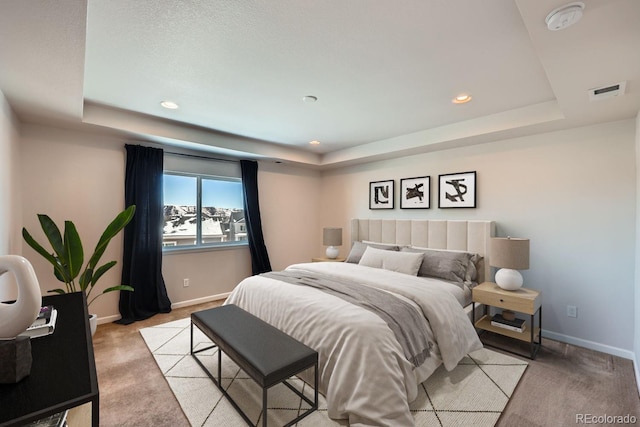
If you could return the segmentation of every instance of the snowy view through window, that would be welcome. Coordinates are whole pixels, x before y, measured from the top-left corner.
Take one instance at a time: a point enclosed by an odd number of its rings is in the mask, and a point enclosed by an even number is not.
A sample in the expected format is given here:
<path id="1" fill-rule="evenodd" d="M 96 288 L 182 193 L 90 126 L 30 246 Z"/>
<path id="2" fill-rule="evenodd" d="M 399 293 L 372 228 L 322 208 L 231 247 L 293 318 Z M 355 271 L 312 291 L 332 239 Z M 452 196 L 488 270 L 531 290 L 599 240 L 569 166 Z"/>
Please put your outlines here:
<path id="1" fill-rule="evenodd" d="M 164 214 L 163 247 L 233 243 L 246 240 L 246 231 L 242 197 L 242 185 L 240 181 L 224 180 L 195 176 L 164 174 Z M 200 215 L 197 214 L 198 186 L 201 185 L 201 206 Z M 200 226 L 201 238 L 198 242 L 198 230 Z"/>

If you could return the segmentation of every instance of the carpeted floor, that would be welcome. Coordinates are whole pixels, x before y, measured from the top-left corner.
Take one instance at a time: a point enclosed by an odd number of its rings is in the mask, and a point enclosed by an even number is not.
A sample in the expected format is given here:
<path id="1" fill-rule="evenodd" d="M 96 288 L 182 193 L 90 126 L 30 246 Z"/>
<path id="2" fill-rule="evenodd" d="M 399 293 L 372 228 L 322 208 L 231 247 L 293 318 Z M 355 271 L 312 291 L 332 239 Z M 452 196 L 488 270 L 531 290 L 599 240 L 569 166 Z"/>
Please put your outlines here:
<path id="1" fill-rule="evenodd" d="M 535 360 L 526 360 L 529 364 L 514 393 L 495 427 L 549 427 L 575 425 L 577 414 L 595 414 L 633 415 L 640 419 L 640 400 L 632 361 L 545 338 L 542 348 Z M 191 313 L 220 305 L 223 301 L 214 301 L 193 306 L 177 308 L 166 314 L 159 314 L 149 319 L 125 326 L 111 323 L 99 325 L 93 340 L 100 392 L 100 427 L 155 427 L 160 426 L 189 427 L 189 423 L 162 373 L 139 332 L 140 329 L 188 317 Z M 518 349 L 519 345 L 512 340 L 496 336 L 498 343 L 509 348 Z M 492 340 L 489 335 L 482 340 Z"/>
<path id="2" fill-rule="evenodd" d="M 441 367 L 419 387 L 419 396 L 411 405 L 411 410 L 417 425 L 472 426 L 493 426 L 500 416 L 527 367 L 526 361 L 486 349 L 482 349 L 467 356 L 454 371 L 448 372 Z M 242 426 L 244 422 L 189 353 L 190 341 L 190 321 L 188 318 L 142 329 L 140 332 L 183 410 L 190 424 L 194 426 Z M 255 423 L 261 423 L 261 389 L 229 359 L 223 354 L 223 385 Z M 308 408 L 307 404 L 283 385 L 279 385 L 270 390 L 268 406 L 269 425 L 283 425 Z M 318 410 L 300 422 L 299 426 L 327 426 L 346 425 L 346 421 L 339 423 L 327 417 L 326 402 L 321 396 Z M 211 372 L 217 372 L 217 348 L 199 354 L 201 358 Z M 194 341 L 197 349 L 211 345 L 210 341 L 196 328 L 194 332 Z M 300 380 L 295 380 L 295 384 L 306 393 L 312 393 L 311 388 Z"/>

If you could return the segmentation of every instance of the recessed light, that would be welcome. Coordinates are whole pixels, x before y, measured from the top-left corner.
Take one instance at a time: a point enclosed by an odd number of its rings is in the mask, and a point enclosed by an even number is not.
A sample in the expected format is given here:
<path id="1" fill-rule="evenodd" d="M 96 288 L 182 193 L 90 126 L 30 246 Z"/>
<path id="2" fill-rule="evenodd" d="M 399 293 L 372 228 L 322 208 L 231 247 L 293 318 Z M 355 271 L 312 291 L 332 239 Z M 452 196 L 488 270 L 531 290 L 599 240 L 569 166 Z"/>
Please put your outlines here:
<path id="1" fill-rule="evenodd" d="M 472 98 L 472 96 L 468 94 L 460 94 L 453 98 L 452 102 L 456 104 L 463 104 L 469 102 Z"/>
<path id="2" fill-rule="evenodd" d="M 176 103 L 172 101 L 170 101 L 166 100 L 168 101 L 163 101 L 159 104 L 163 107 L 167 109 L 178 109 L 179 107 L 180 106 Z"/>
<path id="3" fill-rule="evenodd" d="M 308 95 L 303 97 L 303 101 L 307 103 L 313 103 L 317 101 L 318 99 L 317 97 L 312 95 Z"/>
<path id="4" fill-rule="evenodd" d="M 309 144 L 312 145 L 320 145 L 320 142 L 316 140 L 312 140 L 314 141 L 310 141 Z"/>

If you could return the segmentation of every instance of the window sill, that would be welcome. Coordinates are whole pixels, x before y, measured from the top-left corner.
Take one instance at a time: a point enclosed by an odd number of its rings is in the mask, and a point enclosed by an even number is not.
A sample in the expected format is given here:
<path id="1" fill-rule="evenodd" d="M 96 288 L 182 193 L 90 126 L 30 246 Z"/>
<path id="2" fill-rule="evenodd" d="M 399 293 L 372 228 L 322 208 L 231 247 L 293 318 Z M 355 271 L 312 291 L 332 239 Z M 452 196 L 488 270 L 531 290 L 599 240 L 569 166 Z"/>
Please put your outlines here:
<path id="1" fill-rule="evenodd" d="M 192 253 L 231 250 L 241 249 L 244 248 L 248 248 L 248 244 L 246 241 L 241 243 L 231 244 L 212 246 L 195 246 L 173 247 L 163 248 L 162 252 L 163 256 L 168 255 L 174 255 Z"/>

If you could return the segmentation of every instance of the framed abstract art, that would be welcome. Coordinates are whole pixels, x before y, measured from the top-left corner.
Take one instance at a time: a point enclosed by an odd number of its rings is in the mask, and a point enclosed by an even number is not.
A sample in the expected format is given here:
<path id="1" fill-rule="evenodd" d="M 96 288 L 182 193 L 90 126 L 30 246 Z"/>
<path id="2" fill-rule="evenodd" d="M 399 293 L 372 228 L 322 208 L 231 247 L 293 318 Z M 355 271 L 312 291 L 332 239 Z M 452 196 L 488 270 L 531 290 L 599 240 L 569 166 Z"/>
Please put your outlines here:
<path id="1" fill-rule="evenodd" d="M 394 209 L 394 180 L 386 180 L 384 181 L 380 181 L 370 182 L 369 187 L 369 209 Z"/>
<path id="2" fill-rule="evenodd" d="M 401 179 L 400 182 L 400 209 L 430 209 L 430 176 L 424 176 L 422 177 L 417 177 Z"/>
<path id="3" fill-rule="evenodd" d="M 467 172 L 439 175 L 439 185 L 438 208 L 476 208 L 476 171 L 471 172 Z"/>

